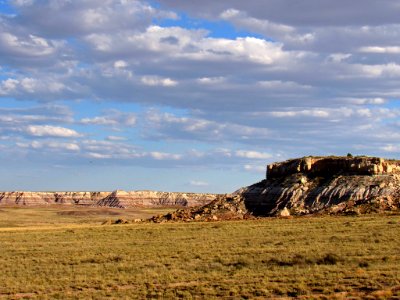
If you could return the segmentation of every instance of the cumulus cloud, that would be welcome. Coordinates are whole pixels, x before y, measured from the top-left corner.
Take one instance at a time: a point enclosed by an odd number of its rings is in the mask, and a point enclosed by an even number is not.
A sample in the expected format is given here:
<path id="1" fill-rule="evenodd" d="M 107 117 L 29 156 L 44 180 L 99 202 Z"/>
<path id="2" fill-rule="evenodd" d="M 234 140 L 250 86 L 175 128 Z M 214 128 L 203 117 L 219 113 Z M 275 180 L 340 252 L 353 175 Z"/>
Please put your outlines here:
<path id="1" fill-rule="evenodd" d="M 350 152 L 364 154 L 399 154 L 399 117 L 400 43 L 399 6 L 393 1 L 305 1 L 298 3 L 288 0 L 248 1 L 193 1 L 167 0 L 158 2 L 105 0 L 100 7 L 96 1 L 46 1 L 13 0 L 15 14 L 0 17 L 0 96 L 5 104 L 0 110 L 0 149 L 11 150 L 15 145 L 25 153 L 50 151 L 49 157 L 56 159 L 57 152 L 70 154 L 77 161 L 100 161 L 105 164 L 133 162 L 137 166 L 165 167 L 200 166 L 235 166 L 236 170 L 261 173 L 267 161 L 308 154 L 338 154 Z M 239 32 L 228 32 L 225 36 L 215 29 L 222 24 L 232 25 Z M 179 20 L 183 12 L 191 27 Z"/>
<path id="2" fill-rule="evenodd" d="M 37 140 L 28 143 L 24 143 L 18 142 L 16 145 L 19 147 L 24 148 L 41 149 L 45 148 L 46 149 L 59 150 L 78 151 L 80 150 L 80 146 L 76 143 L 57 142 L 53 141 L 35 141 Z"/>
<path id="3" fill-rule="evenodd" d="M 220 18 L 231 22 L 237 26 L 248 29 L 253 31 L 262 33 L 266 36 L 277 37 L 281 37 L 295 32 L 295 28 L 287 25 L 275 23 L 265 19 L 258 19 L 253 17 L 249 17 L 245 12 L 230 8 L 224 11 L 220 14 Z"/>
<path id="4" fill-rule="evenodd" d="M 122 112 L 118 110 L 113 109 L 111 110 L 107 110 L 103 112 L 103 115 L 99 116 L 82 118 L 80 121 L 81 124 L 88 125 L 98 125 L 116 127 L 124 126 L 129 127 L 135 126 L 137 121 L 136 113 L 130 113 Z"/>
<path id="5" fill-rule="evenodd" d="M 162 152 L 150 152 L 148 155 L 153 158 L 157 160 L 180 160 L 182 157 L 182 155 L 178 154 L 174 154 Z"/>
<path id="6" fill-rule="evenodd" d="M 71 110 L 66 106 L 58 105 L 42 105 L 38 106 L 19 108 L 0 108 L 0 123 L 3 128 L 9 126 L 20 126 L 33 124 L 52 123 L 58 124 L 63 123 L 69 123 L 73 122 L 73 114 Z"/>
<path id="7" fill-rule="evenodd" d="M 103 116 L 104 117 L 100 117 L 86 118 L 81 119 L 81 123 L 86 124 L 103 125 L 117 125 L 118 123 L 117 121 Z"/>
<path id="8" fill-rule="evenodd" d="M 288 24 L 295 27 L 306 26 L 317 26 L 321 27 L 332 26 L 343 26 L 373 24 L 371 25 L 389 24 L 398 22 L 397 15 L 400 9 L 396 2 L 385 0 L 378 2 L 371 0 L 358 0 L 354 1 L 350 4 L 344 0 L 335 1 L 334 3 L 328 0 L 317 1 L 308 0 L 298 3 L 294 3 L 290 0 L 274 0 L 251 2 L 247 2 L 239 0 L 230 0 L 228 5 L 225 1 L 217 1 L 207 0 L 201 3 L 178 0 L 163 0 L 163 4 L 171 8 L 183 10 L 193 15 L 212 18 L 217 16 L 228 9 L 233 9 L 245 12 L 249 15 L 257 18 L 271 20 L 272 22 Z"/>
<path id="9" fill-rule="evenodd" d="M 0 97 L 12 97 L 16 99 L 47 101 L 52 101 L 55 99 L 62 99 L 69 96 L 76 98 L 76 96 L 73 96 L 74 92 L 72 87 L 67 87 L 67 85 L 61 81 L 65 79 L 59 77 L 60 75 L 49 76 L 43 73 L 41 78 L 24 77 L 18 75 L 12 78 L 8 78 L 0 81 Z M 72 83 L 73 87 L 76 84 Z"/>
<path id="10" fill-rule="evenodd" d="M 95 32 L 113 32 L 130 28 L 143 29 L 149 25 L 153 19 L 162 19 L 166 18 L 173 19 L 177 18 L 176 13 L 169 11 L 156 9 L 145 2 L 141 1 L 129 1 L 109 0 L 103 1 L 100 7 L 96 1 L 88 0 L 84 0 L 77 3 L 69 1 L 55 1 L 48 0 L 44 1 L 14 1 L 15 7 L 18 13 L 17 17 L 15 21 L 19 24 L 26 26 L 37 32 L 40 32 L 48 36 L 60 38 L 61 37 L 77 36 L 89 34 Z"/>
<path id="11" fill-rule="evenodd" d="M 161 78 L 157 76 L 145 76 L 141 78 L 141 82 L 146 85 L 151 86 L 159 86 L 172 87 L 177 85 L 178 83 L 178 82 L 169 78 Z"/>
<path id="12" fill-rule="evenodd" d="M 239 150 L 235 152 L 236 156 L 243 158 L 255 159 L 259 159 L 264 160 L 271 158 L 272 156 L 271 154 L 263 152 L 251 151 L 243 150 Z"/>
<path id="13" fill-rule="evenodd" d="M 75 130 L 63 127 L 47 125 L 30 125 L 26 127 L 25 132 L 29 135 L 39 137 L 57 137 L 68 138 L 78 137 L 82 136 L 76 131 Z"/>
<path id="14" fill-rule="evenodd" d="M 224 141 L 228 141 L 234 139 L 240 141 L 245 141 L 251 139 L 259 139 L 257 140 L 268 138 L 271 134 L 270 130 L 263 128 L 259 128 L 231 123 L 211 121 L 206 119 L 191 117 L 181 117 L 168 113 L 162 113 L 155 111 L 149 111 L 146 116 L 145 122 L 146 126 L 145 136 L 149 138 L 179 140 L 199 140 L 219 142 Z"/>

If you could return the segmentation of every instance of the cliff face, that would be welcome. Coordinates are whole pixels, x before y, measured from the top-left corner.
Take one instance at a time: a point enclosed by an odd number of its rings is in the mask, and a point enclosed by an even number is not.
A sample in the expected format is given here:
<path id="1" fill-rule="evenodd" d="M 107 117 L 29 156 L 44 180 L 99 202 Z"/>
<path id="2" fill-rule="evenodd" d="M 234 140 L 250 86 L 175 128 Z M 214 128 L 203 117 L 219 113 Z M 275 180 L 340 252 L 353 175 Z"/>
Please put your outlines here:
<path id="1" fill-rule="evenodd" d="M 384 158 L 370 157 L 306 157 L 298 159 L 294 159 L 283 162 L 275 163 L 267 166 L 267 179 L 274 179 L 289 176 L 295 174 L 301 173 L 308 176 L 312 175 L 331 176 L 338 174 L 357 175 L 381 175 L 400 174 L 400 161 L 390 160 L 386 161 Z"/>
<path id="2" fill-rule="evenodd" d="M 168 192 L 146 191 L 124 191 L 119 190 L 111 192 L 17 192 L 0 192 L 0 204 L 16 205 L 39 205 L 54 204 L 81 205 L 100 206 L 124 208 L 133 207 L 177 206 L 187 206 L 187 207 L 203 205 L 213 201 L 217 195 L 213 194 L 180 193 Z"/>
<path id="3" fill-rule="evenodd" d="M 267 178 L 261 182 L 241 189 L 235 192 L 243 197 L 247 208 L 255 214 L 268 216 L 272 215 L 307 214 L 320 212 L 335 213 L 347 212 L 358 213 L 363 213 L 371 211 L 394 210 L 400 208 L 400 161 L 386 160 L 381 158 L 371 157 L 306 157 L 273 164 L 267 166 Z"/>

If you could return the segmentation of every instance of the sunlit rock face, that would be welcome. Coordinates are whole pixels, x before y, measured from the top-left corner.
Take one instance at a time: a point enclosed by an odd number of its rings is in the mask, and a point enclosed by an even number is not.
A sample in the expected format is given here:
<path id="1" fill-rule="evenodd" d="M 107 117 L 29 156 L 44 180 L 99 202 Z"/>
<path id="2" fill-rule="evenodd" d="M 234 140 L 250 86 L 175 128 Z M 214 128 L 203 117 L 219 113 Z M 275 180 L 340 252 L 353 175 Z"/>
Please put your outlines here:
<path id="1" fill-rule="evenodd" d="M 267 166 L 267 179 L 274 179 L 300 173 L 307 175 L 321 175 L 331 176 L 336 174 L 359 175 L 375 175 L 396 174 L 400 174 L 400 161 L 390 160 L 386 160 L 382 158 L 374 157 L 303 157 L 305 158 L 293 159 L 282 162 L 271 164 Z"/>
<path id="2" fill-rule="evenodd" d="M 296 215 L 318 213 L 364 213 L 372 211 L 395 210 L 399 209 L 400 189 L 400 161 L 390 160 L 374 157 L 306 157 L 268 165 L 266 179 L 256 184 L 241 189 L 236 192 L 244 197 L 248 209 L 259 215 L 279 215 L 283 212 Z"/>

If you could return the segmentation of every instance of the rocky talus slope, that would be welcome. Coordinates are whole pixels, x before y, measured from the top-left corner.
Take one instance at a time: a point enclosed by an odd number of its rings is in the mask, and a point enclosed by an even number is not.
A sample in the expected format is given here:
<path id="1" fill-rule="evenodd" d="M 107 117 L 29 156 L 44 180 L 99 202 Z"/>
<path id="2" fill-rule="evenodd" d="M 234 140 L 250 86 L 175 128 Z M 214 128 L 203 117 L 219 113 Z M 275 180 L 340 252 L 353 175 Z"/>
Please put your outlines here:
<path id="1" fill-rule="evenodd" d="M 250 219 L 254 217 L 247 209 L 243 198 L 238 195 L 234 196 L 228 195 L 220 195 L 210 203 L 200 207 L 189 208 L 185 209 L 180 209 L 174 212 L 163 215 L 154 216 L 149 221 L 157 223 L 161 223 L 171 221 L 183 221 L 187 222 L 194 221 L 207 221 L 230 220 Z"/>
<path id="2" fill-rule="evenodd" d="M 31 206 L 35 205 L 60 204 L 96 206 L 115 207 L 119 208 L 140 207 L 174 206 L 179 207 L 188 207 L 205 205 L 216 199 L 217 195 L 213 194 L 180 193 L 168 192 L 146 191 L 124 191 L 118 190 L 111 192 L 21 192 L 17 191 L 13 192 L 0 192 L 0 205 L 26 205 Z"/>

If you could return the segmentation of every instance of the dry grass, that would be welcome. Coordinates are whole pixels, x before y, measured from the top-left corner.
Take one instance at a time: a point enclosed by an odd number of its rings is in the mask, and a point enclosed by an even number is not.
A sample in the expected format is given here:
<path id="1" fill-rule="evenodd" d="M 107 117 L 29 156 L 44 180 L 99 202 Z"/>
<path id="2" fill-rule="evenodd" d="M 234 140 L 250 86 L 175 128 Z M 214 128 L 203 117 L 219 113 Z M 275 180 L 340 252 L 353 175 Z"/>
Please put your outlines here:
<path id="1" fill-rule="evenodd" d="M 99 299 L 106 298 L 213 299 L 217 298 L 234 299 L 261 299 L 279 297 L 291 297 L 321 299 L 375 299 L 400 298 L 400 245 L 399 241 L 400 215 L 381 215 L 350 217 L 330 217 L 261 220 L 203 223 L 141 224 L 97 226 L 97 217 L 92 215 L 96 222 L 89 219 L 88 224 L 58 223 L 56 227 L 27 227 L 23 230 L 16 228 L 3 228 L 0 232 L 1 253 L 0 258 L 0 298 Z M 0 213 L 0 225 L 4 221 Z M 55 213 L 54 218 L 63 217 Z M 37 209 L 31 212 L 42 213 Z"/>
<path id="2" fill-rule="evenodd" d="M 0 231 L 2 228 L 23 227 L 36 227 L 47 226 L 56 227 L 75 224 L 100 224 L 108 219 L 112 220 L 117 218 L 136 219 L 145 219 L 157 214 L 162 214 L 175 210 L 172 208 L 131 208 L 127 209 L 81 206 L 54 205 L 40 207 L 4 206 L 0 208 Z"/>

